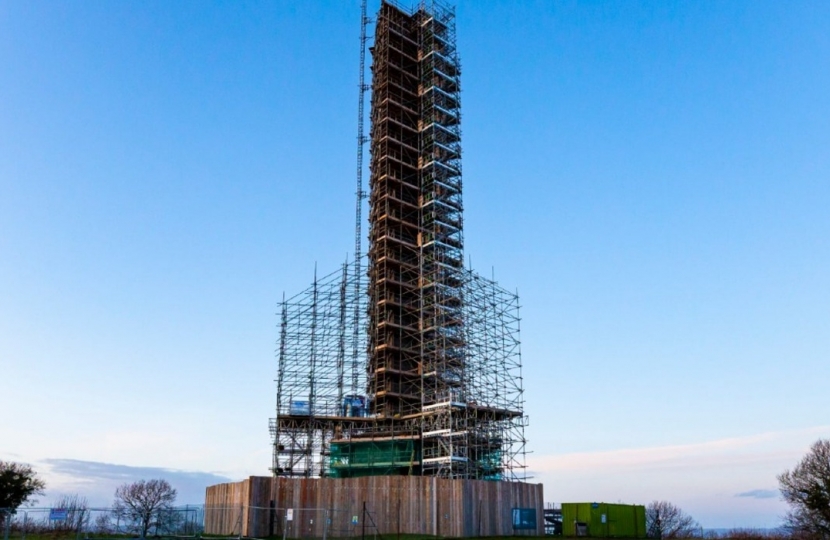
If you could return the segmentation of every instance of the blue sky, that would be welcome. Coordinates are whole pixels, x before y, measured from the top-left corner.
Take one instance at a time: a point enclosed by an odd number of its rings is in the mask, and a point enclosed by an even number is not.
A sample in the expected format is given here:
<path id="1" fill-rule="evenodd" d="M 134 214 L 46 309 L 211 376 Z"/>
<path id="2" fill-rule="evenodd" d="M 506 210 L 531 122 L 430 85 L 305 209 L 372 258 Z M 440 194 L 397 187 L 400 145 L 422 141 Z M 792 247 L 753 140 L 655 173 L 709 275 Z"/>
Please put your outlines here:
<path id="1" fill-rule="evenodd" d="M 461 2 L 457 4 L 463 90 L 466 253 L 477 270 L 520 292 L 531 468 L 550 502 L 600 500 L 639 503 L 671 499 L 708 527 L 775 526 L 786 508 L 775 494 L 775 475 L 794 464 L 816 438 L 830 436 L 830 211 L 830 5 L 825 2 Z M 316 262 L 323 272 L 335 269 L 353 248 L 353 221 L 359 2 L 0 2 L 0 408 L 3 412 L 0 458 L 34 462 L 50 481 L 50 495 L 79 490 L 106 504 L 119 479 L 161 471 L 186 485 L 181 502 L 199 502 L 199 484 L 266 473 L 271 460 L 266 419 L 274 414 L 276 304 L 283 291 L 298 292 L 310 282 Z"/>

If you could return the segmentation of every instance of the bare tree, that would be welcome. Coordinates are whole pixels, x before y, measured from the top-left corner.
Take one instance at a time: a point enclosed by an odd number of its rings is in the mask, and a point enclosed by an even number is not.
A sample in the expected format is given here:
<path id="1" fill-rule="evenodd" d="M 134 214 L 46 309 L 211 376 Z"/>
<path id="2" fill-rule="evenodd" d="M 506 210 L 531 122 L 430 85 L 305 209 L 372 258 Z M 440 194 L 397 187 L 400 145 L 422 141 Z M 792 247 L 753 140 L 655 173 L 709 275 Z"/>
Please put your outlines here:
<path id="1" fill-rule="evenodd" d="M 101 535 L 110 535 L 116 532 L 113 527 L 111 515 L 105 512 L 106 513 L 101 513 L 96 516 L 94 522 L 94 527 L 93 529 L 94 533 Z"/>
<path id="2" fill-rule="evenodd" d="M 115 493 L 114 511 L 119 518 L 124 520 L 143 538 L 147 536 L 148 531 L 152 528 L 159 528 L 170 514 L 178 492 L 166 481 L 161 479 L 154 479 L 148 481 L 142 480 L 132 483 L 124 484 L 118 487 Z"/>
<path id="3" fill-rule="evenodd" d="M 3 525 L 7 517 L 6 512 L 13 514 L 19 506 L 27 502 L 34 502 L 31 497 L 43 494 L 45 483 L 29 465 L 14 462 L 0 461 L 0 509 L 5 509 L 0 511 L 0 529 Z"/>
<path id="4" fill-rule="evenodd" d="M 811 538 L 830 539 L 830 440 L 820 439 L 813 444 L 810 450 L 791 471 L 786 471 L 778 476 L 781 495 L 790 506 L 787 518 L 787 525 L 795 534 Z"/>
<path id="5" fill-rule="evenodd" d="M 648 537 L 658 539 L 670 539 L 689 538 L 697 536 L 701 526 L 690 516 L 686 514 L 678 507 L 667 501 L 653 501 L 646 507 L 646 528 Z"/>
<path id="6" fill-rule="evenodd" d="M 50 523 L 50 528 L 57 531 L 80 531 L 84 526 L 89 517 L 88 502 L 86 498 L 76 494 L 72 495 L 66 495 L 59 498 L 51 505 L 51 509 L 61 509 L 66 511 L 66 519 Z"/>

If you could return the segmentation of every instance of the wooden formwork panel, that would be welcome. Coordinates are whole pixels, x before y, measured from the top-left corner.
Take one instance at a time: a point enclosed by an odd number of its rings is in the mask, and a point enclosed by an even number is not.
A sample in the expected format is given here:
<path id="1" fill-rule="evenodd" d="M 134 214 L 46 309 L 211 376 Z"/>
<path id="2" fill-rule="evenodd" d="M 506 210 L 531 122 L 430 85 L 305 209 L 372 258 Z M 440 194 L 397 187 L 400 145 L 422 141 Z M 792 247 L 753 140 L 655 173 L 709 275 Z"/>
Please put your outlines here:
<path id="1" fill-rule="evenodd" d="M 400 476 L 374 476 L 348 479 L 298 479 L 262 477 L 251 477 L 240 482 L 207 487 L 205 509 L 205 533 L 210 534 L 237 535 L 260 538 L 284 535 L 288 538 L 324 538 L 324 528 L 328 538 L 360 536 L 365 525 L 367 534 L 415 534 L 448 537 L 544 535 L 543 504 L 543 489 L 541 484 L 471 480 L 451 480 L 432 477 Z M 537 530 L 513 530 L 512 508 L 532 508 L 536 510 Z M 290 508 L 293 519 L 289 522 L 285 516 Z M 364 502 L 368 516 L 364 524 Z"/>

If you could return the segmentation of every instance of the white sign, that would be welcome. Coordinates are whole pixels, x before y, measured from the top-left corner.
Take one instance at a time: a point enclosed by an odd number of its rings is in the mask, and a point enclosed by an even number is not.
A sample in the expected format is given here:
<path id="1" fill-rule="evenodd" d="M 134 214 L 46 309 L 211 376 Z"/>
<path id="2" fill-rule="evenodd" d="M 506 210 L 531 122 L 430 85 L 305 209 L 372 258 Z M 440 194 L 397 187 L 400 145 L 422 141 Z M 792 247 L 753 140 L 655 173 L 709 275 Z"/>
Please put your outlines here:
<path id="1" fill-rule="evenodd" d="M 601 517 L 601 523 L 605 524 L 607 521 L 606 514 L 602 514 Z"/>
<path id="2" fill-rule="evenodd" d="M 293 521 L 293 509 L 287 509 L 286 514 L 286 520 L 289 521 Z"/>

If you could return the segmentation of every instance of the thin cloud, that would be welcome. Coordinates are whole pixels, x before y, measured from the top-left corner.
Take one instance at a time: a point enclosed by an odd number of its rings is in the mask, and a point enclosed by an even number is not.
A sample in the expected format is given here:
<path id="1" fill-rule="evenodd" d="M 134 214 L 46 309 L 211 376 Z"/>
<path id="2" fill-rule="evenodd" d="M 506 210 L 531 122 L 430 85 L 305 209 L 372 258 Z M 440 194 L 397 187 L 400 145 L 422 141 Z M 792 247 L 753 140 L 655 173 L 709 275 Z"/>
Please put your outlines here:
<path id="1" fill-rule="evenodd" d="M 624 470 L 646 470 L 684 468 L 694 466 L 710 468 L 775 462 L 799 456 L 802 449 L 795 449 L 789 443 L 794 435 L 807 436 L 819 436 L 830 431 L 829 426 L 820 426 L 805 429 L 765 433 L 743 437 L 727 438 L 691 444 L 578 453 L 530 457 L 527 465 L 539 472 L 555 472 L 581 470 L 595 471 L 599 469 L 619 471 Z"/>
<path id="2" fill-rule="evenodd" d="M 127 480 L 170 476 L 193 481 L 209 481 L 216 483 L 230 481 L 226 477 L 207 472 L 191 471 L 154 467 L 140 467 L 108 463 L 67 459 L 53 459 L 42 460 L 46 464 L 50 465 L 55 472 L 92 479 Z"/>
<path id="3" fill-rule="evenodd" d="M 110 501 L 115 490 L 119 485 L 144 479 L 165 479 L 178 491 L 178 503 L 200 503 L 204 501 L 205 488 L 210 485 L 232 481 L 227 477 L 208 472 L 180 470 L 156 467 L 140 467 L 117 464 L 69 459 L 52 458 L 41 461 L 49 467 L 51 477 L 48 481 L 49 494 L 68 493 L 78 493 L 99 504 L 104 504 Z"/>
<path id="4" fill-rule="evenodd" d="M 742 497 L 760 499 L 766 499 L 777 498 L 779 495 L 779 491 L 771 489 L 756 489 L 736 494 L 735 497 Z"/>

